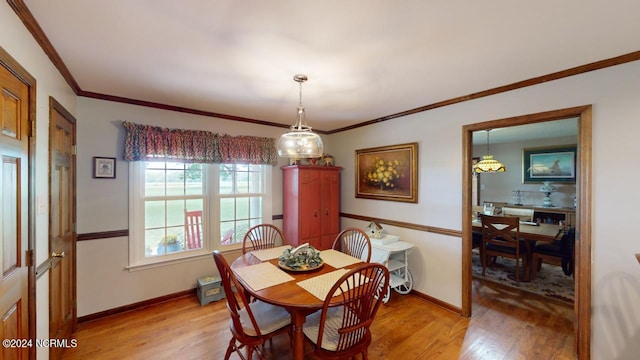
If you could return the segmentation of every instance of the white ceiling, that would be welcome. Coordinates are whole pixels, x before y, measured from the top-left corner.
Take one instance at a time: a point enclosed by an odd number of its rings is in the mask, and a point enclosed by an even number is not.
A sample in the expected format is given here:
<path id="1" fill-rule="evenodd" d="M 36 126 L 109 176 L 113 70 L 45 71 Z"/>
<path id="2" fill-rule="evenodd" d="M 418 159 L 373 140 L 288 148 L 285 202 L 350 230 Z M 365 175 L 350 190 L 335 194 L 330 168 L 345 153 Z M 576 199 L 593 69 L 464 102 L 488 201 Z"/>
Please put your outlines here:
<path id="1" fill-rule="evenodd" d="M 336 1 L 270 0 L 111 0 L 23 0 L 30 10 L 82 91 L 91 92 L 288 125 L 294 124 L 299 86 L 292 76 L 301 72 L 309 77 L 302 90 L 309 125 L 316 129 L 329 131 L 466 95 L 640 50 L 640 0 L 549 0 L 527 1 L 501 0 L 433 0 L 399 1 L 367 0 Z"/>

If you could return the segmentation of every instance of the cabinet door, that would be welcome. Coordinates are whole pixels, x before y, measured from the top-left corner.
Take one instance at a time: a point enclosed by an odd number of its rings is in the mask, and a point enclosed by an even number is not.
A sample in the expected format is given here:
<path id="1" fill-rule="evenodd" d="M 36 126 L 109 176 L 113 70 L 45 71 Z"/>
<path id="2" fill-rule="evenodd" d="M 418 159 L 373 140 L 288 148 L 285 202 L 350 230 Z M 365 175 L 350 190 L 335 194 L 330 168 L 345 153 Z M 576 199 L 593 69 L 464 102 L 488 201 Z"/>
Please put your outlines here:
<path id="1" fill-rule="evenodd" d="M 317 170 L 305 170 L 300 171 L 300 190 L 299 195 L 300 217 L 299 221 L 300 237 L 299 243 L 307 242 L 316 248 L 320 248 L 321 226 L 321 200 L 320 196 L 321 190 L 321 185 L 320 172 Z"/>
<path id="2" fill-rule="evenodd" d="M 322 172 L 321 191 L 321 210 L 322 222 L 321 226 L 322 240 L 322 247 L 326 249 L 331 246 L 340 229 L 339 220 L 339 171 L 327 171 Z"/>

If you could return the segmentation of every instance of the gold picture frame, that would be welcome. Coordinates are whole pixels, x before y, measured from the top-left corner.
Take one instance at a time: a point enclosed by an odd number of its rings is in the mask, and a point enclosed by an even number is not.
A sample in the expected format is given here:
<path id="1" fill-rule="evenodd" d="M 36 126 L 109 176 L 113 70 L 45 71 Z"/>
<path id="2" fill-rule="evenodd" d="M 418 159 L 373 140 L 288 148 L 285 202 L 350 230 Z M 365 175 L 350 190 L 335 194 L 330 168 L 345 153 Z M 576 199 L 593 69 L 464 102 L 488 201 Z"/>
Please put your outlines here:
<path id="1" fill-rule="evenodd" d="M 418 203 L 418 142 L 362 149 L 356 150 L 356 177 L 355 182 L 356 198 L 361 198 L 414 203 Z"/>

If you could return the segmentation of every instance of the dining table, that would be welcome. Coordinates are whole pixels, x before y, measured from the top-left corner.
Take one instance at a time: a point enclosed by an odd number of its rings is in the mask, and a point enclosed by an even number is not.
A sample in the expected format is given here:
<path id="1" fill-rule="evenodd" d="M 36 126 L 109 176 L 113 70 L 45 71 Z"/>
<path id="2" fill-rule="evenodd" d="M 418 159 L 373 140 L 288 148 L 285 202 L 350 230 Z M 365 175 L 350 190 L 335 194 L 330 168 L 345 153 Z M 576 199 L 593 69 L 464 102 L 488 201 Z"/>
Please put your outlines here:
<path id="1" fill-rule="evenodd" d="M 525 240 L 527 259 L 525 269 L 525 276 L 523 281 L 531 281 L 532 273 L 535 269 L 532 263 L 533 250 L 537 241 L 553 244 L 562 228 L 557 224 L 525 222 L 520 221 L 519 234 L 521 239 Z M 482 232 L 482 224 L 480 219 L 472 219 L 472 231 Z"/>
<path id="2" fill-rule="evenodd" d="M 304 340 L 303 326 L 306 320 L 306 316 L 321 309 L 327 293 L 340 277 L 350 269 L 362 263 L 362 260 L 332 249 L 320 251 L 320 256 L 323 261 L 322 265 L 316 269 L 304 271 L 289 269 L 280 266 L 278 259 L 289 246 L 281 246 L 268 249 L 251 251 L 239 257 L 231 263 L 231 268 L 246 293 L 255 298 L 267 303 L 282 307 L 290 313 L 293 330 L 293 358 L 297 360 L 304 359 Z M 331 304 L 339 305 L 342 297 L 335 297 Z"/>

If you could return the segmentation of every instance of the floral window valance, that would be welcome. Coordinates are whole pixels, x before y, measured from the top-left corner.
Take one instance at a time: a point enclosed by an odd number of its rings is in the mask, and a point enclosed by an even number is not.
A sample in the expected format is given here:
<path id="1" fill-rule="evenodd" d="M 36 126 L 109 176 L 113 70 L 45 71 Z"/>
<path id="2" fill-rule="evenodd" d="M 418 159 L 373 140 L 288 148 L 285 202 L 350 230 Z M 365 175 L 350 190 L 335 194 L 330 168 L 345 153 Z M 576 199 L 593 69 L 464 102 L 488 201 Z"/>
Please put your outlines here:
<path id="1" fill-rule="evenodd" d="M 122 122 L 126 130 L 124 160 L 139 161 L 167 160 L 183 162 L 214 163 L 260 164 L 277 165 L 277 152 L 274 138 L 246 136 L 233 136 L 205 131 L 162 128 L 157 126 L 135 124 L 130 122 Z"/>

